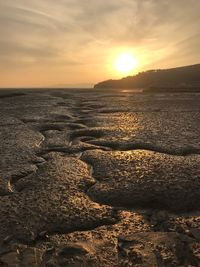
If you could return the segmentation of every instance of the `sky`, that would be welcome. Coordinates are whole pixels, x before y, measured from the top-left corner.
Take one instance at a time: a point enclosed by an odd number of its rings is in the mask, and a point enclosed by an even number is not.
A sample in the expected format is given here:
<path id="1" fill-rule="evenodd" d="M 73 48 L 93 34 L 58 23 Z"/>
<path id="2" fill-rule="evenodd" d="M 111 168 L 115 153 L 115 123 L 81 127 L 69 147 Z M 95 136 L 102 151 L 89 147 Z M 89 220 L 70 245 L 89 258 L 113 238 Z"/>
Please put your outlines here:
<path id="1" fill-rule="evenodd" d="M 100 81 L 112 78 L 116 79 L 125 76 L 114 68 L 115 59 L 121 54 L 127 52 L 132 53 L 137 60 L 138 65 L 130 75 L 149 69 L 166 68 L 200 63 L 200 18 L 199 14 L 200 6 L 200 0 L 55 0 L 0 0 L 0 87 L 89 87 Z"/>

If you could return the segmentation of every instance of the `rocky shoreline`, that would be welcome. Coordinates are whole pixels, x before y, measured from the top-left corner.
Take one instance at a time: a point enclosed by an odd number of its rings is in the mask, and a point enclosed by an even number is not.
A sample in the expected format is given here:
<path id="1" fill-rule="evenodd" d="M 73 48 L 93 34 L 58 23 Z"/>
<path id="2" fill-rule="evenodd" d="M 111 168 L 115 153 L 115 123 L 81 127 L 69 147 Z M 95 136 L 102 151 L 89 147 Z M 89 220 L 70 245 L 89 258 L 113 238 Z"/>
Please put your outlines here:
<path id="1" fill-rule="evenodd" d="M 184 94 L 166 94 L 123 92 L 119 90 L 75 90 L 54 89 L 50 90 L 12 90 L 0 91 L 0 159 L 0 267 L 33 267 L 110 266 L 200 266 L 200 212 L 199 208 L 200 198 L 200 116 L 199 93 Z"/>

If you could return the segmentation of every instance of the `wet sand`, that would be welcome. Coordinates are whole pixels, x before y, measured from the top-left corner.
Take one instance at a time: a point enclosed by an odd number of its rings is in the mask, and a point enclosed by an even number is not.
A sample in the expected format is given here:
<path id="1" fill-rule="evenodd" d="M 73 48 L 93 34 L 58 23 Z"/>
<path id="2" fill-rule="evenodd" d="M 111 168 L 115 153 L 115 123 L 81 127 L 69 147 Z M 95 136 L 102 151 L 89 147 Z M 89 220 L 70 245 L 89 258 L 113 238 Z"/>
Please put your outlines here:
<path id="1" fill-rule="evenodd" d="M 200 93 L 145 93 L 126 90 L 74 90 L 54 89 L 48 90 L 0 90 L 0 97 L 0 221 L 0 267 L 11 267 L 44 266 L 48 267 L 95 266 L 103 267 L 120 266 L 124 267 L 139 266 L 200 266 L 200 113 Z"/>

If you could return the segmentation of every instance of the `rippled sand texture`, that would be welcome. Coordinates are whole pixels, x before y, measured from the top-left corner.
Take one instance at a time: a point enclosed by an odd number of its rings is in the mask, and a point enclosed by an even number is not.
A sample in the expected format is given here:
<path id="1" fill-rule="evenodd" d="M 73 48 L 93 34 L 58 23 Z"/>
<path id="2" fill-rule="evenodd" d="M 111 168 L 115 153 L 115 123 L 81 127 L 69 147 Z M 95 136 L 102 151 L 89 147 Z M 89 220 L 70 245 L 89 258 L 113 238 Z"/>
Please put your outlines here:
<path id="1" fill-rule="evenodd" d="M 180 266 L 200 266 L 200 115 L 200 94 L 151 94 L 117 90 L 62 90 L 14 90 L 0 91 L 0 266 L 5 267 L 78 267 L 147 266 L 171 267 Z"/>

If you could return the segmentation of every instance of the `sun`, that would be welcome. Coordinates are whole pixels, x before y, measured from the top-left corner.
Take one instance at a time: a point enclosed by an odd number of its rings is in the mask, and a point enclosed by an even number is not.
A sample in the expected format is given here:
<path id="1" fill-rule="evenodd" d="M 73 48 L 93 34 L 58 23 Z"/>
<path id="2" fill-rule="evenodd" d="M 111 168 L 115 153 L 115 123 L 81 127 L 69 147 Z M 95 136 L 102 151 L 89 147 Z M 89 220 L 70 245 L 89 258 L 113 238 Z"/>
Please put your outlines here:
<path id="1" fill-rule="evenodd" d="M 114 66 L 117 71 L 121 73 L 127 74 L 131 72 L 138 66 L 138 62 L 136 58 L 135 58 L 133 54 L 129 53 L 122 53 L 124 54 L 120 54 L 116 59 L 114 63 Z"/>

